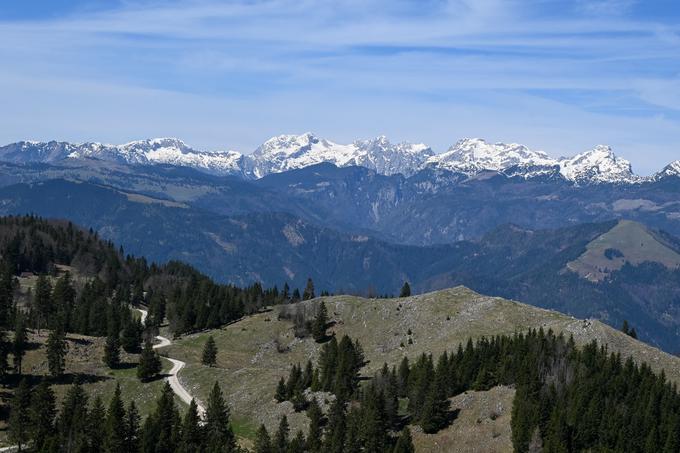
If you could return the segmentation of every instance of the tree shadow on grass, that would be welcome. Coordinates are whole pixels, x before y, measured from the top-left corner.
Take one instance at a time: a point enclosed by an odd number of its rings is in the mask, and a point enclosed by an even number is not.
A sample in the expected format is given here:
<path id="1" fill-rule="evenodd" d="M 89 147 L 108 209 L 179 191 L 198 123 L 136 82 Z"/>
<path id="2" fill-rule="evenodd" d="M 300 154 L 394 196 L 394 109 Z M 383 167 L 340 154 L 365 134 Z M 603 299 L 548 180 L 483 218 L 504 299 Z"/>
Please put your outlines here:
<path id="1" fill-rule="evenodd" d="M 27 374 L 19 375 L 14 374 L 7 377 L 6 384 L 6 388 L 16 388 L 24 378 L 30 386 L 38 385 L 40 382 L 45 381 L 52 385 L 69 385 L 77 382 L 81 384 L 101 382 L 113 379 L 112 377 L 108 376 L 98 375 L 86 373 L 65 373 L 60 376 L 51 376 Z"/>

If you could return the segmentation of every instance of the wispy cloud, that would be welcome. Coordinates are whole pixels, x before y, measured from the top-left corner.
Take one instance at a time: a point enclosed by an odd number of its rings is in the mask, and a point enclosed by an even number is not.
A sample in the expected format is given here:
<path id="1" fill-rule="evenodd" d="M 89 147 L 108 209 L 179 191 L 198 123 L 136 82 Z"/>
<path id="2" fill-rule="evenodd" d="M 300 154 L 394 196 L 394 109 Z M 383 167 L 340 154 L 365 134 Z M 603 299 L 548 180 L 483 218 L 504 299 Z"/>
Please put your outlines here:
<path id="1" fill-rule="evenodd" d="M 316 129 L 340 140 L 383 132 L 396 138 L 424 140 L 441 149 L 462 134 L 524 142 L 557 153 L 605 141 L 616 144 L 632 161 L 640 150 L 658 157 L 649 166 L 658 166 L 673 153 L 680 138 L 680 101 L 668 92 L 676 88 L 680 66 L 679 25 L 671 15 L 640 9 L 648 6 L 627 0 L 574 1 L 558 0 L 259 0 L 197 1 L 124 1 L 104 10 L 87 5 L 50 16 L 0 22 L 0 57 L 7 62 L 0 77 L 0 99 L 6 107 L 0 117 L 0 142 L 26 137 L 120 141 L 150 135 L 179 135 L 202 147 L 252 149 L 271 133 Z"/>

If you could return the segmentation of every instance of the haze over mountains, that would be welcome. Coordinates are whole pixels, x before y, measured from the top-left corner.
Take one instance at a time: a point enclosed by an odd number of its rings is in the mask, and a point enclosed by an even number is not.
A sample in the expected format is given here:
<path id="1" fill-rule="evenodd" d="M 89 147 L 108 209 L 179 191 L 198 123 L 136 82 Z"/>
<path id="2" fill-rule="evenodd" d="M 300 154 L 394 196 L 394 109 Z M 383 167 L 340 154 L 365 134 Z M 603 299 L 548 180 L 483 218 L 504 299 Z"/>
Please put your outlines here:
<path id="1" fill-rule="evenodd" d="M 509 173 L 527 178 L 551 176 L 563 178 L 568 181 L 580 184 L 603 183 L 634 183 L 669 175 L 680 175 L 680 161 L 675 161 L 649 178 L 640 177 L 633 172 L 630 162 L 615 155 L 610 147 L 601 145 L 572 157 L 554 158 L 542 151 L 534 151 L 521 144 L 489 143 L 482 139 L 461 139 L 446 151 L 438 154 L 425 144 L 393 143 L 383 136 L 368 140 L 358 140 L 346 146 L 307 133 L 300 135 L 280 135 L 267 140 L 251 154 L 244 154 L 234 151 L 202 151 L 194 149 L 176 138 L 161 138 L 136 141 L 120 145 L 108 145 L 97 143 L 40 142 L 24 141 L 0 147 L 0 159 L 7 162 L 20 163 L 36 162 L 55 163 L 69 159 L 94 158 L 113 162 L 140 165 L 165 164 L 189 167 L 215 175 L 235 175 L 250 179 L 258 179 L 272 173 L 278 173 L 326 162 L 342 167 L 351 166 L 363 166 L 383 175 L 401 174 L 410 176 L 424 169 L 442 169 L 471 176 L 487 170 Z"/>
<path id="2" fill-rule="evenodd" d="M 460 140 L 447 152 L 437 154 L 426 145 L 392 144 L 384 137 L 341 145 L 309 135 L 273 137 L 250 155 L 195 151 L 176 139 L 156 139 L 119 145 L 20 142 L 0 148 L 0 215 L 33 213 L 48 217 L 66 218 L 97 231 L 102 236 L 124 246 L 125 250 L 157 261 L 178 260 L 188 262 L 221 282 L 302 287 L 311 276 L 319 289 L 362 294 L 394 294 L 406 279 L 419 292 L 462 284 L 487 294 L 508 297 L 582 317 L 595 317 L 618 327 L 623 319 L 634 320 L 641 338 L 675 352 L 680 333 L 680 209 L 680 162 L 674 162 L 652 177 L 635 176 L 629 163 L 604 146 L 563 160 L 514 144 L 491 144 L 479 139 Z"/>

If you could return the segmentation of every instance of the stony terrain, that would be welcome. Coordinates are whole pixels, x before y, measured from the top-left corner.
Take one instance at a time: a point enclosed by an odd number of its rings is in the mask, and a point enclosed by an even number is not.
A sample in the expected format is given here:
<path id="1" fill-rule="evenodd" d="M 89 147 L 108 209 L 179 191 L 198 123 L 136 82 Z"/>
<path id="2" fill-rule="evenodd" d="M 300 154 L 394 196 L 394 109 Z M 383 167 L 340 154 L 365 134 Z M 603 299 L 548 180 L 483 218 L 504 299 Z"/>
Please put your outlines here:
<path id="1" fill-rule="evenodd" d="M 573 335 L 578 345 L 594 340 L 607 344 L 610 349 L 649 363 L 657 370 L 664 369 L 670 379 L 680 383 L 680 360 L 629 337 L 597 321 L 580 320 L 551 311 L 540 309 L 512 301 L 480 295 L 464 287 L 456 288 L 400 299 L 367 299 L 350 296 L 339 296 L 324 298 L 334 325 L 330 331 L 339 336 L 346 334 L 362 342 L 368 362 L 363 373 L 369 377 L 386 362 L 391 365 L 396 364 L 405 356 L 413 358 L 424 352 L 436 355 L 455 348 L 467 338 L 512 333 L 541 327 Z M 306 415 L 294 413 L 290 403 L 277 404 L 273 397 L 276 383 L 281 376 L 287 376 L 292 364 L 318 358 L 320 346 L 310 339 L 294 338 L 291 322 L 277 320 L 276 310 L 249 317 L 219 330 L 191 335 L 179 339 L 165 351 L 170 356 L 188 362 L 179 379 L 200 399 L 205 399 L 216 379 L 225 391 L 232 407 L 235 429 L 240 436 L 251 437 L 260 422 L 273 429 L 282 414 L 288 415 L 292 431 L 306 426 Z M 450 427 L 434 436 L 415 435 L 421 451 L 451 451 L 447 445 L 455 439 L 455 444 L 465 451 L 465 445 L 478 445 L 483 440 L 489 451 L 506 451 L 509 437 L 509 407 L 512 390 L 501 388 L 454 397 L 452 404 L 461 409 L 459 416 Z M 213 335 L 219 347 L 218 366 L 211 368 L 200 365 L 200 353 L 208 335 Z M 300 304 L 310 308 L 319 303 L 317 299 Z"/>

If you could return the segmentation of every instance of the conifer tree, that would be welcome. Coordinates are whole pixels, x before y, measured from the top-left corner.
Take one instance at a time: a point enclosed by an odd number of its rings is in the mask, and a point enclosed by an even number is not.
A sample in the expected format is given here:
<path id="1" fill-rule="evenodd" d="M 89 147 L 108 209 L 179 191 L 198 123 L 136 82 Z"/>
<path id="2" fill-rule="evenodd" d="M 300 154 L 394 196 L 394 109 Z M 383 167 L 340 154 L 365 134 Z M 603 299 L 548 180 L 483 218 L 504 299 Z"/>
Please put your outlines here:
<path id="1" fill-rule="evenodd" d="M 302 297 L 302 300 L 309 300 L 315 298 L 314 284 L 311 278 L 308 278 Z"/>
<path id="2" fill-rule="evenodd" d="M 360 435 L 366 450 L 371 451 L 380 452 L 384 451 L 387 445 L 387 426 L 384 406 L 384 398 L 382 393 L 378 392 L 373 385 L 370 385 L 362 401 L 361 412 L 361 426 Z"/>
<path id="3" fill-rule="evenodd" d="M 116 368 L 120 363 L 120 344 L 119 337 L 117 331 L 111 331 L 107 337 L 105 344 L 103 362 L 110 368 Z"/>
<path id="4" fill-rule="evenodd" d="M 317 453 L 321 452 L 322 446 L 322 421 L 323 415 L 316 398 L 312 398 L 306 413 L 309 419 L 309 427 L 307 439 L 307 450 L 311 453 Z"/>
<path id="5" fill-rule="evenodd" d="M 273 440 L 273 449 L 275 453 L 286 453 L 288 449 L 289 441 L 288 437 L 289 435 L 289 426 L 286 415 L 283 415 L 280 421 L 279 426 Z"/>
<path id="6" fill-rule="evenodd" d="M 225 401 L 221 389 L 216 381 L 209 396 L 206 410 L 204 427 L 206 440 L 206 451 L 211 452 L 234 451 L 236 447 L 235 438 L 230 425 L 229 418 L 229 409 Z"/>
<path id="7" fill-rule="evenodd" d="M 412 441 L 412 437 L 409 428 L 405 427 L 402 431 L 396 443 L 393 453 L 415 453 L 415 449 Z"/>
<path id="8" fill-rule="evenodd" d="M 200 425 L 200 419 L 198 413 L 197 403 L 192 399 L 183 421 L 182 428 L 182 442 L 180 450 L 181 453 L 200 453 L 202 446 L 202 431 Z"/>
<path id="9" fill-rule="evenodd" d="M 326 327 L 328 322 L 328 318 L 327 309 L 324 301 L 321 301 L 318 310 L 317 314 L 312 324 L 312 333 L 314 340 L 318 342 L 326 338 Z"/>
<path id="10" fill-rule="evenodd" d="M 55 307 L 57 318 L 51 325 L 61 325 L 66 330 L 72 329 L 72 320 L 71 318 L 75 300 L 76 292 L 72 285 L 70 272 L 66 272 L 63 276 L 58 279 L 54 287 L 52 295 L 52 302 L 54 307 Z"/>
<path id="11" fill-rule="evenodd" d="M 30 418 L 30 426 L 31 428 L 30 435 L 35 450 L 40 451 L 50 442 L 55 434 L 55 427 L 54 425 L 56 413 L 56 403 L 55 396 L 47 381 L 43 380 L 38 386 L 31 397 L 31 405 L 29 414 Z"/>
<path id="12" fill-rule="evenodd" d="M 287 400 L 288 396 L 287 392 L 285 378 L 281 377 L 278 383 L 276 391 L 275 398 L 277 402 L 282 402 Z"/>
<path id="13" fill-rule="evenodd" d="M 155 451 L 164 452 L 172 452 L 174 448 L 178 443 L 179 414 L 174 402 L 174 394 L 167 380 L 164 384 L 162 392 L 158 400 L 155 412 L 151 418 L 150 427 L 145 423 L 145 443 L 144 447 L 147 448 L 147 443 L 151 443 L 152 447 Z M 151 433 L 150 437 L 147 433 Z"/>
<path id="14" fill-rule="evenodd" d="M 106 421 L 106 411 L 100 397 L 96 396 L 93 401 L 92 406 L 88 414 L 87 427 L 86 431 L 88 439 L 88 443 L 90 447 L 90 451 L 95 451 L 100 450 L 104 444 L 106 434 L 104 429 Z"/>
<path id="15" fill-rule="evenodd" d="M 213 336 L 209 336 L 209 337 L 204 346 L 202 354 L 202 364 L 208 366 L 212 367 L 216 365 L 217 357 L 217 347 Z"/>
<path id="16" fill-rule="evenodd" d="M 269 434 L 265 426 L 262 423 L 256 434 L 254 445 L 254 453 L 274 453 L 272 448 L 271 441 Z"/>
<path id="17" fill-rule="evenodd" d="M 65 451 L 73 452 L 84 451 L 87 447 L 88 412 L 87 408 L 88 402 L 88 398 L 82 387 L 76 381 L 68 391 L 63 401 L 62 406 L 57 424 L 62 445 Z"/>
<path id="18" fill-rule="evenodd" d="M 288 453 L 297 453 L 301 452 L 306 451 L 306 440 L 302 431 L 298 430 L 295 437 L 290 441 L 287 450 Z"/>
<path id="19" fill-rule="evenodd" d="M 26 379 L 22 379 L 13 396 L 10 407 L 9 430 L 9 439 L 18 446 L 18 450 L 22 451 L 23 446 L 28 442 L 30 434 L 30 414 L 29 410 L 31 402 L 30 389 Z"/>
<path id="20" fill-rule="evenodd" d="M 124 405 L 121 396 L 120 384 L 117 384 L 106 414 L 106 422 L 105 427 L 106 435 L 104 445 L 106 451 L 113 453 L 124 451 L 126 435 L 126 415 Z"/>
<path id="21" fill-rule="evenodd" d="M 297 288 L 294 289 L 291 299 L 291 302 L 296 302 L 300 301 L 301 298 L 299 289 Z"/>
<path id="22" fill-rule="evenodd" d="M 9 262 L 3 260 L 0 264 L 0 328 L 7 328 L 10 324 L 10 313 L 14 305 L 14 278 L 12 266 Z"/>
<path id="23" fill-rule="evenodd" d="M 12 346 L 13 356 L 13 362 L 15 373 L 22 374 L 22 362 L 26 351 L 27 345 L 26 328 L 24 318 L 21 314 L 17 316 L 14 338 Z"/>
<path id="24" fill-rule="evenodd" d="M 137 377 L 142 381 L 147 381 L 159 373 L 162 368 L 162 364 L 160 358 L 155 350 L 154 350 L 150 341 L 146 341 L 140 357 L 139 363 L 137 367 Z"/>
<path id="25" fill-rule="evenodd" d="M 402 298 L 406 297 L 410 297 L 411 295 L 411 289 L 409 283 L 406 281 L 405 281 L 400 291 L 400 296 L 398 296 Z"/>
<path id="26" fill-rule="evenodd" d="M 64 333 L 59 327 L 51 332 L 48 338 L 46 348 L 47 346 L 47 351 L 48 367 L 51 375 L 55 377 L 59 377 L 63 374 L 65 366 L 65 358 L 67 350 L 67 346 Z"/>
<path id="27" fill-rule="evenodd" d="M 336 398 L 331 405 L 329 412 L 328 426 L 326 430 L 326 434 L 324 438 L 324 450 L 330 453 L 344 453 L 344 449 L 346 429 L 346 422 L 345 403 L 339 399 Z"/>
<path id="28" fill-rule="evenodd" d="M 122 334 L 121 345 L 126 352 L 131 353 L 137 353 L 141 351 L 143 327 L 140 320 L 129 320 L 124 326 Z"/>
<path id="29" fill-rule="evenodd" d="M 135 404 L 134 401 L 131 401 L 126 412 L 125 427 L 125 449 L 122 451 L 131 452 L 138 452 L 140 448 L 140 416 Z"/>
<path id="30" fill-rule="evenodd" d="M 44 275 L 40 275 L 37 280 L 32 303 L 32 309 L 35 315 L 36 326 L 39 333 L 42 328 L 47 328 L 52 306 L 52 302 L 51 298 L 52 288 L 49 279 Z"/>

